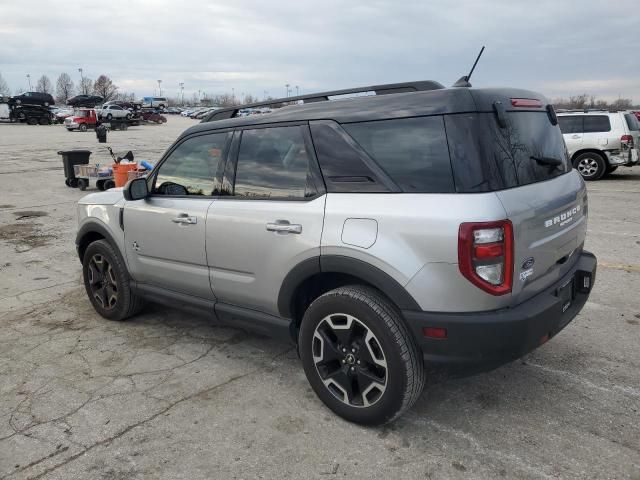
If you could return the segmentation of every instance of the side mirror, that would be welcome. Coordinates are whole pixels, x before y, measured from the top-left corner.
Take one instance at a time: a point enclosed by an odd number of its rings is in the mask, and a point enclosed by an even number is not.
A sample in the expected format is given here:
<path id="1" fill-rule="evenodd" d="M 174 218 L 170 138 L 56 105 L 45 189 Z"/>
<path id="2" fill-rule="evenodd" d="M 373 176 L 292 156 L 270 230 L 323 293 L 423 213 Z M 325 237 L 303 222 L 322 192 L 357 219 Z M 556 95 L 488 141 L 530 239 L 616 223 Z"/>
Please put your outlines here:
<path id="1" fill-rule="evenodd" d="M 147 198 L 149 193 L 148 191 L 147 178 L 137 178 L 129 181 L 125 186 L 123 192 L 125 200 L 129 201 L 133 201 Z"/>

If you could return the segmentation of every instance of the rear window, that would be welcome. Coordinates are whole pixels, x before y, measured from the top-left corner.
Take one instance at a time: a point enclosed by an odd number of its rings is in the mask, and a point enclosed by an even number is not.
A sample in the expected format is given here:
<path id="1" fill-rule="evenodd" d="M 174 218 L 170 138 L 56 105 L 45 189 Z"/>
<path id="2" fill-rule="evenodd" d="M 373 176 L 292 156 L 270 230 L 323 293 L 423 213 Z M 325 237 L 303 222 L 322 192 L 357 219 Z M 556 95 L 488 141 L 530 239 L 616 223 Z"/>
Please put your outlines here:
<path id="1" fill-rule="evenodd" d="M 442 116 L 388 120 L 347 124 L 341 125 L 349 134 L 405 193 L 447 193 L 455 191 L 443 117 Z"/>
<path id="2" fill-rule="evenodd" d="M 635 115 L 631 113 L 627 114 L 625 114 L 626 124 L 627 122 L 628 129 L 632 131 L 636 131 L 640 130 L 640 125 Z"/>
<path id="3" fill-rule="evenodd" d="M 606 115 L 585 115 L 583 121 L 584 129 L 584 133 L 590 133 L 607 132 L 611 131 L 611 126 L 609 117 Z"/>
<path id="4" fill-rule="evenodd" d="M 494 113 L 460 114 L 444 116 L 457 192 L 475 192 L 492 191 L 524 185 L 547 180 L 569 172 L 571 167 L 560 129 L 552 125 L 546 112 L 506 112 L 506 127 L 502 128 L 498 125 Z M 554 159 L 561 160 L 560 167 L 547 164 Z"/>

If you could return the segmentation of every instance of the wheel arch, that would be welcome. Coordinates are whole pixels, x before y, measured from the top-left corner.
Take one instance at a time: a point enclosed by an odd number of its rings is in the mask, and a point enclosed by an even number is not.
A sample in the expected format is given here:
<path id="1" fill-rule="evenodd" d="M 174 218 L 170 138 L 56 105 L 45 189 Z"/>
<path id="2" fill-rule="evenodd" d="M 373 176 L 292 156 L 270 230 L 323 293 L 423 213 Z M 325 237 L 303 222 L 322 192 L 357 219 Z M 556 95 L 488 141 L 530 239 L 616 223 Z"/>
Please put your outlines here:
<path id="1" fill-rule="evenodd" d="M 120 255 L 122 258 L 122 255 L 119 250 L 118 245 L 114 238 L 107 228 L 99 223 L 94 221 L 90 221 L 81 226 L 76 236 L 76 247 L 79 258 L 81 262 L 83 261 L 85 252 L 88 246 L 95 241 L 104 239 L 108 241 Z"/>
<path id="2" fill-rule="evenodd" d="M 401 284 L 381 269 L 361 260 L 350 257 L 337 255 L 321 255 L 304 260 L 291 269 L 283 281 L 278 296 L 278 310 L 281 317 L 292 319 L 292 326 L 298 326 L 304 312 L 313 300 L 327 291 L 342 286 L 356 283 L 370 286 L 378 290 L 390 300 L 399 310 L 421 310 L 418 303 Z"/>
<path id="3" fill-rule="evenodd" d="M 593 148 L 585 148 L 578 150 L 572 155 L 571 160 L 572 164 L 578 157 L 579 156 L 585 153 L 594 153 L 600 156 L 604 161 L 606 165 L 609 165 L 608 158 L 604 151 Z"/>

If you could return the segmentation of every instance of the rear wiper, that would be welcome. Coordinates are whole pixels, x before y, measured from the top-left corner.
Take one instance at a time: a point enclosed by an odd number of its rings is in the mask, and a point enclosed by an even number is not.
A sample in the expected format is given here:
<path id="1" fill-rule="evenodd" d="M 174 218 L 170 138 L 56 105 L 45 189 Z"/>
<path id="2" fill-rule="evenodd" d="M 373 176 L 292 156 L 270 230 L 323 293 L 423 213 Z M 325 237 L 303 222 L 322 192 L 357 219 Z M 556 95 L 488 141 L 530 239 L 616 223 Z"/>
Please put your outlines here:
<path id="1" fill-rule="evenodd" d="M 558 167 L 562 166 L 565 162 L 561 159 L 552 157 L 542 157 L 530 156 L 530 159 L 535 160 L 537 163 L 551 166 Z"/>

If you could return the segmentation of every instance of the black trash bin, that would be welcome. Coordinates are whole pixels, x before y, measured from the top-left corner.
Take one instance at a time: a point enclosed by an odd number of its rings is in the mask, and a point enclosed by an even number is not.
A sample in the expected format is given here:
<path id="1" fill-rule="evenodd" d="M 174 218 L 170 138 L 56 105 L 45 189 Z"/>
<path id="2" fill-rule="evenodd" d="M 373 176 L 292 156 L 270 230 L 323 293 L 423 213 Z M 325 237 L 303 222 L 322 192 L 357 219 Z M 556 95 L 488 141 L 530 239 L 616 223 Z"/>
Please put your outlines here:
<path id="1" fill-rule="evenodd" d="M 64 166 L 65 184 L 70 187 L 77 188 L 77 180 L 74 171 L 74 165 L 85 165 L 89 163 L 89 158 L 92 152 L 88 150 L 78 150 L 58 151 L 58 154 L 62 156 L 63 166 Z"/>
<path id="2" fill-rule="evenodd" d="M 101 124 L 99 124 L 95 129 L 96 134 L 99 143 L 106 143 L 107 141 L 107 129 L 105 125 Z"/>

